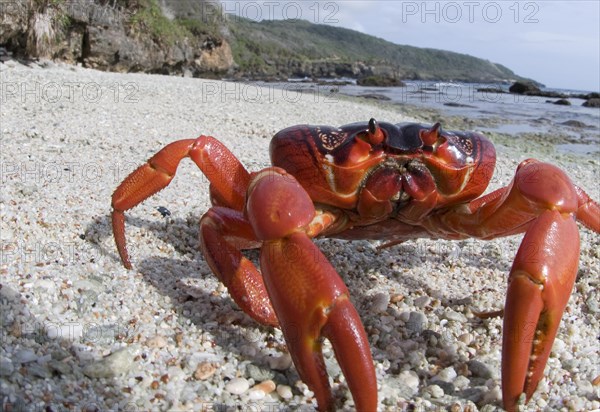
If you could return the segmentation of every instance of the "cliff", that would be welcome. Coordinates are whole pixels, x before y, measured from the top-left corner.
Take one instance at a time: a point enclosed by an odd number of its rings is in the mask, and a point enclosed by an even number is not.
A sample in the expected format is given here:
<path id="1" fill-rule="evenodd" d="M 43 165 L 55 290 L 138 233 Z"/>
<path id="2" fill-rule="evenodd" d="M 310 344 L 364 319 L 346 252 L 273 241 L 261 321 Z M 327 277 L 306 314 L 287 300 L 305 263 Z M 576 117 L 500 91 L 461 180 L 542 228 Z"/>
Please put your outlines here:
<path id="1" fill-rule="evenodd" d="M 199 0 L 79 0 L 75 2 L 64 0 L 21 0 L 2 4 L 0 30 L 0 44 L 19 57 L 57 59 L 103 70 L 130 72 L 137 71 L 200 77 L 221 76 L 259 79 L 285 79 L 289 77 L 348 77 L 381 76 L 390 78 L 479 82 L 506 82 L 523 79 L 504 66 L 471 56 L 447 51 L 399 45 L 352 30 L 297 20 L 254 21 L 224 14 L 218 3 Z"/>

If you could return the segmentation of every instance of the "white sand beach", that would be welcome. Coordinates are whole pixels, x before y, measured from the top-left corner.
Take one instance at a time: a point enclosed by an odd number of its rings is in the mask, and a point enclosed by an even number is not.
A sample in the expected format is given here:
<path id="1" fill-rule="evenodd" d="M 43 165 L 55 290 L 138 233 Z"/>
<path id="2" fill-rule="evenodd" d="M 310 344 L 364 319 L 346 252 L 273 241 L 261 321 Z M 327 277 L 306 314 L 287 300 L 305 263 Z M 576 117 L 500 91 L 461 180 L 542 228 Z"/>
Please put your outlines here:
<path id="1" fill-rule="evenodd" d="M 339 125 L 374 118 L 395 123 L 420 120 L 404 115 L 402 107 L 331 94 L 326 86 L 311 94 L 240 83 L 152 75 L 107 73 L 53 63 L 25 65 L 10 61 L 0 64 L 2 95 L 0 118 L 1 143 L 0 398 L 5 410 L 139 411 L 222 411 L 313 410 L 316 405 L 311 392 L 299 379 L 280 331 L 258 325 L 235 305 L 198 250 L 198 220 L 210 206 L 207 180 L 190 160 L 182 163 L 172 185 L 127 214 L 127 235 L 134 268 L 127 271 L 118 260 L 110 226 L 110 194 L 130 172 L 170 141 L 207 134 L 217 137 L 252 171 L 268 165 L 269 138 L 282 128 L 301 123 Z M 376 252 L 377 241 L 316 240 L 346 283 L 368 334 L 378 378 L 380 411 L 401 411 L 413 405 L 415 411 L 492 411 L 501 409 L 500 373 L 502 318 L 481 320 L 472 313 L 503 308 L 507 276 L 522 235 L 486 242 L 471 240 L 457 242 L 418 240 Z M 562 321 L 542 382 L 525 410 L 589 411 L 600 408 L 600 293 L 600 236 L 580 226 L 581 258 L 577 282 Z M 518 163 L 530 156 L 558 164 L 596 200 L 600 200 L 600 159 L 537 149 L 515 140 L 515 146 L 497 145 L 499 162 L 489 190 L 509 182 Z M 339 410 L 353 411 L 353 402 L 330 346 L 325 345 L 325 354 Z M 162 206 L 171 213 L 165 217 L 156 209 Z"/>

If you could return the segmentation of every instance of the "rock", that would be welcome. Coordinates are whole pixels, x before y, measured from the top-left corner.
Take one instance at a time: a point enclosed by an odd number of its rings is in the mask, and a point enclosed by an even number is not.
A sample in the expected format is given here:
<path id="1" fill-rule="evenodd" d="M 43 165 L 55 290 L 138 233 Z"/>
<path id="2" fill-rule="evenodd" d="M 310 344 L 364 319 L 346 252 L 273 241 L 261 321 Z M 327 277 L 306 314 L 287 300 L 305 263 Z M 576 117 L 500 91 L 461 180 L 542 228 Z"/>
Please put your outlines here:
<path id="1" fill-rule="evenodd" d="M 275 374 L 271 369 L 265 368 L 252 364 L 248 364 L 246 367 L 246 371 L 247 375 L 255 381 L 266 381 L 274 378 Z"/>
<path id="2" fill-rule="evenodd" d="M 416 333 L 421 333 L 426 325 L 427 319 L 425 315 L 419 312 L 410 312 L 409 318 L 406 324 L 406 329 L 411 332 Z"/>
<path id="3" fill-rule="evenodd" d="M 582 106 L 587 107 L 597 108 L 600 107 L 600 98 L 591 98 L 582 104 Z"/>
<path id="4" fill-rule="evenodd" d="M 476 106 L 464 104 L 459 103 L 455 102 L 447 102 L 443 105 L 450 107 L 469 108 L 476 108 Z"/>
<path id="5" fill-rule="evenodd" d="M 362 94 L 358 96 L 364 98 L 369 99 L 383 101 L 388 101 L 392 99 L 382 94 L 372 93 L 365 93 L 367 94 Z"/>
<path id="6" fill-rule="evenodd" d="M 447 367 L 439 372 L 434 379 L 438 379 L 447 382 L 452 382 L 457 376 L 457 374 L 453 367 Z"/>
<path id="7" fill-rule="evenodd" d="M 156 335 L 146 341 L 146 345 L 150 348 L 162 348 L 166 346 L 167 344 L 167 340 L 164 336 L 160 335 Z"/>
<path id="8" fill-rule="evenodd" d="M 70 373 L 71 373 L 72 369 L 70 365 L 67 363 L 53 359 L 53 360 L 48 361 L 48 366 L 52 371 L 62 375 L 66 375 Z"/>
<path id="9" fill-rule="evenodd" d="M 423 308 L 427 306 L 431 302 L 431 298 L 428 296 L 421 296 L 419 297 L 414 299 L 414 304 L 416 307 Z"/>
<path id="10" fill-rule="evenodd" d="M 18 363 L 29 363 L 37 360 L 38 358 L 36 354 L 31 350 L 27 349 L 23 349 L 18 351 L 17 351 L 14 356 L 14 361 Z"/>
<path id="11" fill-rule="evenodd" d="M 370 308 L 371 312 L 378 313 L 385 312 L 388 306 L 390 301 L 390 297 L 389 293 L 385 292 L 379 292 L 381 293 L 374 294 L 371 298 L 371 306 Z"/>
<path id="12" fill-rule="evenodd" d="M 522 94 L 536 94 L 541 92 L 541 91 L 537 86 L 530 82 L 521 82 L 517 81 L 512 85 L 510 86 L 509 90 L 511 93 Z"/>
<path id="13" fill-rule="evenodd" d="M 225 390 L 230 393 L 238 395 L 242 394 L 248 390 L 250 386 L 248 380 L 239 376 L 238 378 L 234 378 L 229 381 L 225 386 Z"/>
<path id="14" fill-rule="evenodd" d="M 276 384 L 271 380 L 266 380 L 252 387 L 252 390 L 260 391 L 264 393 L 264 394 L 268 394 L 276 390 Z"/>
<path id="15" fill-rule="evenodd" d="M 39 363 L 34 363 L 28 366 L 27 365 L 27 370 L 28 374 L 44 379 L 48 379 L 52 377 L 52 374 L 50 370 L 47 365 L 37 364 Z"/>
<path id="16" fill-rule="evenodd" d="M 276 389 L 279 396 L 284 399 L 291 399 L 293 396 L 292 390 L 290 386 L 286 385 L 278 385 Z"/>
<path id="17" fill-rule="evenodd" d="M 0 356 L 0 376 L 9 376 L 13 373 L 14 369 L 13 363 L 12 363 L 11 359 L 4 356 Z"/>
<path id="18" fill-rule="evenodd" d="M 198 380 L 205 380 L 211 377 L 216 371 L 219 366 L 212 362 L 199 362 L 194 373 L 194 378 Z"/>
<path id="19" fill-rule="evenodd" d="M 559 124 L 571 127 L 580 128 L 588 128 L 592 127 L 580 121 L 576 120 L 568 120 L 561 123 Z"/>
<path id="20" fill-rule="evenodd" d="M 553 102 L 553 104 L 557 105 L 570 106 L 571 104 L 571 102 L 569 100 L 565 99 L 560 99 Z"/>
<path id="21" fill-rule="evenodd" d="M 425 392 L 430 394 L 432 398 L 440 398 L 444 396 L 444 392 L 442 388 L 439 386 L 435 384 L 431 385 L 429 385 L 425 390 Z"/>
<path id="22" fill-rule="evenodd" d="M 408 371 L 404 371 L 400 373 L 398 377 L 400 381 L 401 381 L 407 386 L 415 391 L 418 389 L 419 383 L 419 378 L 417 374 L 413 371 L 409 370 Z"/>
<path id="23" fill-rule="evenodd" d="M 124 373 L 131 369 L 134 363 L 133 356 L 128 348 L 122 348 L 105 357 L 99 361 L 86 365 L 83 369 L 83 374 L 91 378 L 111 378 Z"/>
<path id="24" fill-rule="evenodd" d="M 487 365 L 483 363 L 476 360 L 472 360 L 466 363 L 469 370 L 473 376 L 485 379 L 489 379 L 492 378 L 492 372 Z"/>
<path id="25" fill-rule="evenodd" d="M 271 369 L 283 371 L 291 367 L 292 363 L 291 355 L 287 354 L 283 354 L 282 356 L 276 357 L 272 357 L 268 358 L 268 362 Z"/>
<path id="26" fill-rule="evenodd" d="M 402 81 L 396 78 L 390 76 L 380 75 L 372 75 L 364 77 L 357 79 L 357 85 L 361 86 L 378 87 L 402 87 L 407 86 Z"/>

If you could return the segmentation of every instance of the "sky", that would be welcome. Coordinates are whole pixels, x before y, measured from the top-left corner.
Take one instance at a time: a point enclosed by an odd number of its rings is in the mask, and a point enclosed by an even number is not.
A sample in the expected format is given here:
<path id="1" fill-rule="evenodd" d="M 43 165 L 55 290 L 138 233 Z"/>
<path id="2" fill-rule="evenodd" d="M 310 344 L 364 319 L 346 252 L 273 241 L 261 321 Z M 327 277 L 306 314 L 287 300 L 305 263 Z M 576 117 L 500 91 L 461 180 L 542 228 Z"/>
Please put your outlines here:
<path id="1" fill-rule="evenodd" d="M 600 0 L 576 1 L 561 0 L 525 1 L 479 1 L 475 0 L 453 1 L 411 1 L 397 0 L 375 1 L 341 0 L 333 1 L 302 0 L 290 1 L 268 0 L 241 0 L 237 1 L 222 1 L 225 11 L 255 20 L 293 18 L 300 18 L 319 24 L 327 24 L 349 28 L 399 44 L 448 50 L 467 54 L 505 65 L 519 75 L 531 78 L 544 84 L 548 87 L 593 91 L 600 91 Z"/>

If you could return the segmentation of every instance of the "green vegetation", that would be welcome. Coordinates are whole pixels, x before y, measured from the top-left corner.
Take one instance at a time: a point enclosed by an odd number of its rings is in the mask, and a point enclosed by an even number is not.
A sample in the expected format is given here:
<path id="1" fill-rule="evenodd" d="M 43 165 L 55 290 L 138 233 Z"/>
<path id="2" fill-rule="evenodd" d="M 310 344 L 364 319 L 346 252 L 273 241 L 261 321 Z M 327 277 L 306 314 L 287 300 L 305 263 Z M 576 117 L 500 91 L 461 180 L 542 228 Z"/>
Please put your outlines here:
<path id="1" fill-rule="evenodd" d="M 137 31 L 149 33 L 156 42 L 166 45 L 172 45 L 187 38 L 205 36 L 205 35 L 218 37 L 219 27 L 216 19 L 206 20 L 208 19 L 177 18 L 171 19 L 164 14 L 157 0 L 138 0 L 137 9 L 130 22 Z M 211 7 L 219 7 L 215 5 Z"/>
<path id="2" fill-rule="evenodd" d="M 501 79 L 518 79 L 519 77 L 506 67 L 468 55 L 440 50 L 420 48 L 395 44 L 379 38 L 348 29 L 324 25 L 313 24 L 303 20 L 281 20 L 256 22 L 238 17 L 232 17 L 230 25 L 232 49 L 235 60 L 243 70 L 260 70 L 273 72 L 285 65 L 300 65 L 312 62 L 343 64 L 352 64 L 359 61 L 367 65 L 376 65 L 385 67 L 398 78 L 419 79 L 495 81 Z"/>

